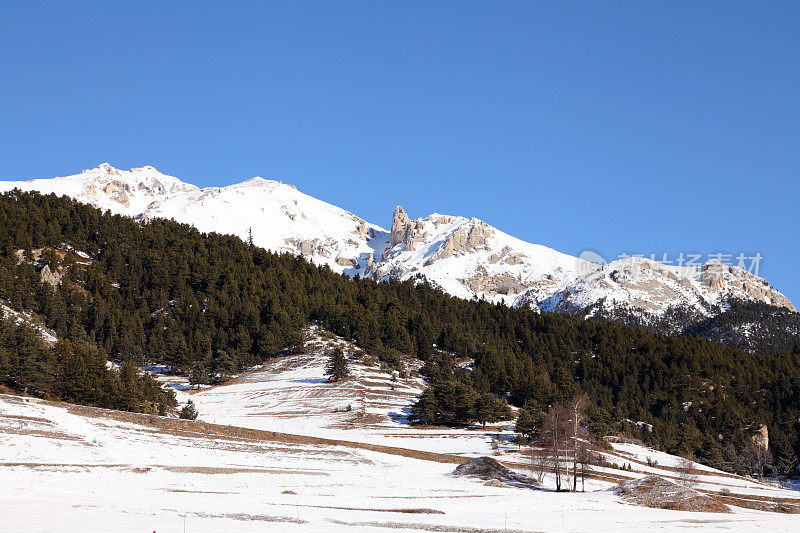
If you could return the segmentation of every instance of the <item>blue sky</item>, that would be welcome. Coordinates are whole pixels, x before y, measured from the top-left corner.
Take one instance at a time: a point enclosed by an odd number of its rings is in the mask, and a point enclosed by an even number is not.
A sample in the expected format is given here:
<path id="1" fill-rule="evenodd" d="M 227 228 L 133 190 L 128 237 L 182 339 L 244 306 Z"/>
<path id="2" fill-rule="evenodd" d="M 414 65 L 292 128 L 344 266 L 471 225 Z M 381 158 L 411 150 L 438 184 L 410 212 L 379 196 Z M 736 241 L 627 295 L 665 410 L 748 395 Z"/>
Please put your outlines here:
<path id="1" fill-rule="evenodd" d="M 256 175 L 292 182 L 302 190 L 386 227 L 397 203 L 414 217 L 436 212 L 479 217 L 515 236 L 574 254 L 588 248 L 612 257 L 621 253 L 761 253 L 761 274 L 800 305 L 800 252 L 797 217 L 800 176 L 800 2 L 254 2 L 7 2 L 0 21 L 0 180 L 70 174 L 106 161 L 122 169 L 148 164 L 201 186 L 229 184 Z"/>

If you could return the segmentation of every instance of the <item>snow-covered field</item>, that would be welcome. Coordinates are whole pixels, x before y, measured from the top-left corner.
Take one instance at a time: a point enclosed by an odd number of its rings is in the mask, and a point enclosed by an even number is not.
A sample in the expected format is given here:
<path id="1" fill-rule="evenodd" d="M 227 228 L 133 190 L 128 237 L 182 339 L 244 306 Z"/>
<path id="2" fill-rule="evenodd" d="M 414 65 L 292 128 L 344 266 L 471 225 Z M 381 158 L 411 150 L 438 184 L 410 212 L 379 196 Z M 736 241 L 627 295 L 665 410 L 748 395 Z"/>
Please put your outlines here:
<path id="1" fill-rule="evenodd" d="M 341 445 L 286 443 L 277 435 L 274 440 L 236 437 L 191 429 L 197 424 L 170 422 L 186 430 L 163 428 L 141 416 L 142 424 L 118 420 L 109 412 L 32 401 L 0 394 L 0 448 L 2 452 L 0 495 L 0 509 L 5 531 L 75 531 L 165 532 L 300 531 L 379 531 L 391 528 L 422 531 L 636 531 L 651 528 L 663 531 L 702 529 L 750 531 L 766 526 L 772 531 L 796 531 L 799 523 L 797 516 L 741 510 L 726 515 L 657 510 L 624 505 L 615 494 L 596 485 L 591 492 L 574 494 L 490 486 L 476 480 L 449 476 L 455 464 L 404 457 Z"/>
<path id="2" fill-rule="evenodd" d="M 407 418 L 411 406 L 424 388 L 424 382 L 418 377 L 402 378 L 380 370 L 377 364 L 368 365 L 353 361 L 350 365 L 351 376 L 341 383 L 328 383 L 324 375 L 327 358 L 324 352 L 334 345 L 339 345 L 351 356 L 358 351 L 354 346 L 317 328 L 311 328 L 307 344 L 310 348 L 307 354 L 274 359 L 259 369 L 244 374 L 229 384 L 195 391 L 185 391 L 183 386 L 177 387 L 178 400 L 184 402 L 190 397 L 197 406 L 201 419 L 213 423 L 402 447 L 433 452 L 483 455 L 491 453 L 491 438 L 484 432 L 442 429 L 419 430 L 407 424 Z M 419 361 L 408 360 L 410 371 L 419 366 Z"/>
<path id="3" fill-rule="evenodd" d="M 0 394 L 0 511 L 4 531 L 91 532 L 383 531 L 391 528 L 410 531 L 676 531 L 697 530 L 752 531 L 763 526 L 774 532 L 799 530 L 800 516 L 734 508 L 731 514 L 694 513 L 643 508 L 624 503 L 611 489 L 613 482 L 590 478 L 586 493 L 566 493 L 490 485 L 480 480 L 450 475 L 463 456 L 491 455 L 511 466 L 525 464 L 525 455 L 501 438 L 509 432 L 501 427 L 486 429 L 425 429 L 408 426 L 404 415 L 423 383 L 417 378 L 395 379 L 375 366 L 351 362 L 352 377 L 341 384 L 324 382 L 325 348 L 336 342 L 355 355 L 342 340 L 312 329 L 309 353 L 274 360 L 234 380 L 228 385 L 178 393 L 183 401 L 190 397 L 197 403 L 203 423 L 72 406 Z M 651 471 L 670 477 L 677 459 L 633 444 L 616 444 L 609 461 L 633 464 L 633 473 L 606 468 L 596 472 L 635 478 Z M 697 487 L 714 492 L 726 486 L 734 494 L 793 498 L 798 494 L 708 470 Z M 647 467 L 647 458 L 657 460 L 659 466 Z"/>

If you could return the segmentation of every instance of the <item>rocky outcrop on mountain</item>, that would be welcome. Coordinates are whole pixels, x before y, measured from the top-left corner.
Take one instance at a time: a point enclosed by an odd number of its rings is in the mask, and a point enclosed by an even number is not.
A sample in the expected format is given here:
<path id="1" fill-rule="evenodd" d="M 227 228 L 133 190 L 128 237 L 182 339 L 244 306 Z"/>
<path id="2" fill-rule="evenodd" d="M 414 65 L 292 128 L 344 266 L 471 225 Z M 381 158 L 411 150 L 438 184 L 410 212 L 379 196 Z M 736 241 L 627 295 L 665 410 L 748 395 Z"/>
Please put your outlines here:
<path id="1" fill-rule="evenodd" d="M 488 237 L 490 232 L 488 225 L 481 221 L 476 221 L 468 227 L 461 226 L 453 233 L 449 235 L 435 257 L 430 260 L 431 262 L 437 260 L 465 254 L 487 246 Z"/>
<path id="2" fill-rule="evenodd" d="M 769 450 L 769 432 L 767 426 L 763 424 L 761 424 L 758 429 L 753 436 L 753 441 L 757 446 L 763 450 Z"/>
<path id="3" fill-rule="evenodd" d="M 655 321 L 677 308 L 693 312 L 698 319 L 720 313 L 729 306 L 731 300 L 755 301 L 795 310 L 787 298 L 773 288 L 764 280 L 738 267 L 725 265 L 715 260 L 711 260 L 698 269 L 666 265 L 646 258 L 632 257 L 615 261 L 606 265 L 593 267 L 592 271 L 576 278 L 554 294 L 540 303 L 540 307 L 547 311 L 576 314 L 590 310 L 588 316 L 593 316 L 595 311 L 603 311 L 599 314 L 616 320 L 615 312 L 629 313 L 634 310 L 644 322 Z"/>
<path id="4" fill-rule="evenodd" d="M 416 246 L 425 236 L 421 234 L 424 228 L 419 221 L 411 221 L 401 206 L 397 206 L 393 215 L 390 233 L 389 249 L 399 244 L 403 244 L 406 250 L 413 250 Z"/>
<path id="5" fill-rule="evenodd" d="M 407 279 L 420 276 L 449 293 L 465 298 L 482 298 L 511 305 L 523 305 L 536 308 L 538 301 L 533 295 L 540 297 L 550 296 L 564 283 L 574 278 L 583 261 L 543 246 L 526 243 L 503 233 L 479 219 L 434 214 L 414 220 L 409 218 L 402 207 L 398 206 L 393 213 L 391 232 L 379 259 L 360 269 L 359 274 L 378 280 L 392 278 Z"/>
<path id="6" fill-rule="evenodd" d="M 61 285 L 63 273 L 59 271 L 52 271 L 48 265 L 44 265 L 40 272 L 40 278 L 41 282 L 50 285 L 54 289 Z"/>
<path id="7" fill-rule="evenodd" d="M 518 294 L 529 288 L 523 284 L 521 278 L 508 273 L 494 274 L 489 274 L 484 267 L 479 265 L 474 274 L 470 277 L 459 280 L 477 294 L 483 294 L 491 296 L 500 295 Z"/>
<path id="8" fill-rule="evenodd" d="M 777 291 L 765 280 L 741 268 L 723 264 L 715 259 L 704 264 L 701 269 L 700 284 L 710 291 L 715 291 L 719 293 L 736 293 L 744 299 L 762 302 L 779 307 L 783 307 L 795 311 L 797 310 L 786 297 Z"/>

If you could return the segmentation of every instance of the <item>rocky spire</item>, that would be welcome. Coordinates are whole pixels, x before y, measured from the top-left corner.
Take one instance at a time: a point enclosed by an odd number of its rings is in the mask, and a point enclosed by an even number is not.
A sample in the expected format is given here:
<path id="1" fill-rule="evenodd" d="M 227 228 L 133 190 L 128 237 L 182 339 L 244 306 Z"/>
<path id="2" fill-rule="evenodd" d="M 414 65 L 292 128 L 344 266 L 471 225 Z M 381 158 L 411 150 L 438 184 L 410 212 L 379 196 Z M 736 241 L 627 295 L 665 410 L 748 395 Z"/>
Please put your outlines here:
<path id="1" fill-rule="evenodd" d="M 405 242 L 407 234 L 407 228 L 410 222 L 409 218 L 402 207 L 398 205 L 394 211 L 391 227 L 390 240 L 390 247 L 394 247 L 396 244 Z"/>

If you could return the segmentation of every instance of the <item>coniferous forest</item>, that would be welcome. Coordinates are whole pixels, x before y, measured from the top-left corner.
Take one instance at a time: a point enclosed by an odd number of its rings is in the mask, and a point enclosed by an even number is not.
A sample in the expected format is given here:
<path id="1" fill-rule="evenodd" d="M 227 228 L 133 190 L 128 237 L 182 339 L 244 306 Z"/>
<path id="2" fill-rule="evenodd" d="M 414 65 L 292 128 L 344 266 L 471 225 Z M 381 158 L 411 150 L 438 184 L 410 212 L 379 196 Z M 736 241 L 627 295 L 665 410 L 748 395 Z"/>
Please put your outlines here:
<path id="1" fill-rule="evenodd" d="M 712 466 L 734 470 L 737 457 L 763 423 L 768 429 L 775 463 L 795 462 L 800 452 L 800 349 L 795 345 L 782 352 L 749 353 L 693 337 L 673 337 L 640 328 L 453 298 L 421 281 L 385 282 L 348 278 L 294 256 L 273 254 L 230 236 L 201 233 L 187 225 L 156 219 L 143 224 L 64 198 L 14 191 L 0 197 L 0 298 L 11 308 L 35 313 L 60 339 L 52 349 L 44 345 L 30 329 L 0 320 L 0 383 L 10 388 L 87 404 L 133 410 L 157 410 L 172 400 L 150 380 L 136 375 L 134 364 L 158 363 L 211 376 L 223 376 L 276 355 L 301 349 L 303 327 L 314 322 L 350 340 L 390 364 L 402 353 L 421 358 L 431 383 L 415 413 L 424 422 L 457 422 L 468 407 L 486 420 L 505 415 L 504 399 L 515 406 L 545 406 L 586 393 L 591 429 L 599 434 L 624 431 L 668 452 L 691 455 Z M 471 373 L 453 365 L 453 356 L 474 359 Z M 57 284 L 42 282 L 44 268 L 61 277 Z M 122 364 L 120 372 L 106 370 L 106 358 Z"/>

